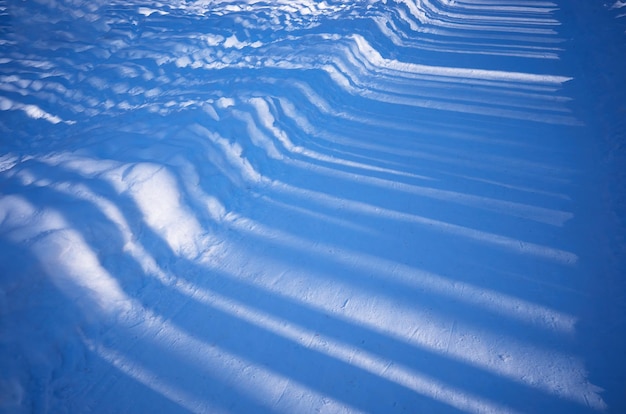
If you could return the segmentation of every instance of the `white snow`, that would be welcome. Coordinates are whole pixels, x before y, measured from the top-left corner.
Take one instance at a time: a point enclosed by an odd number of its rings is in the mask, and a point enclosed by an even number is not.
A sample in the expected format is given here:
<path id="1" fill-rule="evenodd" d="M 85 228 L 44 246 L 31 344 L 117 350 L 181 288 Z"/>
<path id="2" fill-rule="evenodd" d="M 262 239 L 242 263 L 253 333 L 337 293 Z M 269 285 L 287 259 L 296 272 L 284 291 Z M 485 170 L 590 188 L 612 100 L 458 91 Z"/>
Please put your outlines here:
<path id="1" fill-rule="evenodd" d="M 369 0 L 365 1 L 259 0 L 130 1 L 26 0 L 0 6 L 0 413 L 148 412 L 275 413 L 575 413 L 624 412 L 626 247 L 625 124 L 624 2 L 601 3 L 533 0 Z"/>
<path id="2" fill-rule="evenodd" d="M 70 121 L 64 121 L 56 115 L 53 115 L 43 110 L 39 107 L 35 105 L 29 104 L 25 104 L 17 103 L 9 99 L 0 96 L 0 110 L 6 111 L 9 110 L 20 110 L 27 114 L 30 118 L 37 119 L 43 119 L 53 124 L 57 124 L 63 122 L 72 122 Z"/>

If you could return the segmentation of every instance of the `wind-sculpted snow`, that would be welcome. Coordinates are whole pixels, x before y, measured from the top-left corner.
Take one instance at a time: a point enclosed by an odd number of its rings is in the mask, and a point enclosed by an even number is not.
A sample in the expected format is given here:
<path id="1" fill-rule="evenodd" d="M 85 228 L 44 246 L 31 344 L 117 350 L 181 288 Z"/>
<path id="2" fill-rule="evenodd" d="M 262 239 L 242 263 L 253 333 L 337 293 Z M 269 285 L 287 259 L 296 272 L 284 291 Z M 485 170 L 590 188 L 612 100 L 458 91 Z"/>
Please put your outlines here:
<path id="1" fill-rule="evenodd" d="M 614 10 L 616 10 L 620 13 L 616 16 L 619 18 L 623 18 L 626 14 L 620 12 L 625 6 L 626 8 L 626 2 L 623 2 L 619 0 L 613 4 L 611 8 Z"/>
<path id="2" fill-rule="evenodd" d="M 598 212 L 593 184 L 580 185 L 591 169 L 587 119 L 581 117 L 576 70 L 566 64 L 570 46 L 558 2 L 531 0 L 262 1 L 212 0 L 155 2 L 50 0 L 0 2 L 0 412 L 417 412 L 432 413 L 595 412 L 612 407 L 614 382 L 589 365 L 587 310 L 601 300 L 588 288 L 603 259 L 588 248 L 596 234 L 582 224 Z"/>

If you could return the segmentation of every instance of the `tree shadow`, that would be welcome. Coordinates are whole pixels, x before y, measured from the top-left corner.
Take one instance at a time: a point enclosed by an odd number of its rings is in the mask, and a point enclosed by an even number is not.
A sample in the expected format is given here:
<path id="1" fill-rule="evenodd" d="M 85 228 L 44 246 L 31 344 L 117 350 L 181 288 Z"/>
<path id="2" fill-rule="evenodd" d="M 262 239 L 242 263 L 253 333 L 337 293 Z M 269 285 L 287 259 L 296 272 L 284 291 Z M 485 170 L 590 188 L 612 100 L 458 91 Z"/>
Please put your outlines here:
<path id="1" fill-rule="evenodd" d="M 70 334 L 72 346 L 65 356 L 89 350 L 80 368 L 61 366 L 52 404 L 126 410 L 139 398 L 143 408 L 171 411 L 300 412 L 318 409 L 383 412 L 551 411 L 591 412 L 602 403 L 579 361 L 589 353 L 579 348 L 581 309 L 589 277 L 578 230 L 568 223 L 585 214 L 572 206 L 573 182 L 584 172 L 573 160 L 577 151 L 563 146 L 567 136 L 578 128 L 562 89 L 566 76 L 539 75 L 555 68 L 535 55 L 559 52 L 552 45 L 533 49 L 532 44 L 561 44 L 559 35 L 536 27 L 552 24 L 552 12 L 537 3 L 506 26 L 501 18 L 514 12 L 430 1 L 419 8 L 439 30 L 411 40 L 417 16 L 407 3 L 394 8 L 372 7 L 359 20 L 343 26 L 319 16 L 320 25 L 302 26 L 285 38 L 271 33 L 270 25 L 252 34 L 244 10 L 224 9 L 225 19 L 169 9 L 164 12 L 111 7 L 94 32 L 79 24 L 91 37 L 97 32 L 106 46 L 75 62 L 63 56 L 74 51 L 59 23 L 50 52 L 34 42 L 28 49 L 62 68 L 44 88 L 33 82 L 36 64 L 10 82 L 11 115 L 2 118 L 3 130 L 50 139 L 14 145 L 26 156 L 1 172 L 3 197 L 15 195 L 43 216 L 58 214 L 84 255 L 53 258 L 59 269 L 26 267 L 48 256 L 37 256 L 58 229 L 45 223 L 32 236 L 6 241 L 0 264 L 9 264 L 14 254 L 20 263 L 8 267 L 9 282 L 31 272 L 43 275 L 43 291 L 66 271 L 93 266 L 70 282 L 71 292 L 50 288 L 49 300 L 63 309 L 59 324 L 71 330 L 80 322 L 66 315 L 86 315 L 89 330 Z M 92 114 L 90 119 L 51 126 L 45 117 L 33 122 L 33 107 L 73 115 Z M 132 187 L 153 181 L 153 206 L 139 201 Z M 101 306 L 96 273 L 127 308 L 112 300 Z M 507 52 L 496 71 L 469 71 L 489 59 Z M 222 25 L 209 37 L 195 24 L 217 21 Z M 36 384 L 27 394 L 35 407 L 43 406 Z M 129 178 L 136 166 L 148 164 L 152 173 Z M 198 224 L 199 232 L 184 234 L 186 219 Z M 163 219 L 168 205 L 177 207 L 175 220 Z M 84 95 L 68 92 L 75 76 Z M 121 178 L 105 174 L 109 162 L 120 171 Z M 167 174 L 169 188 L 159 187 L 159 174 Z M 266 154 L 270 144 L 278 149 L 276 159 Z M 462 48 L 470 58 L 451 59 Z M 72 165 L 79 159 L 94 171 Z M 90 385 L 64 391 L 83 380 Z M 197 244 L 197 251 L 175 248 Z M 298 14 L 280 9 L 282 18 Z M 262 10 L 254 16 L 270 19 Z M 382 27 L 380 16 L 391 17 Z"/>

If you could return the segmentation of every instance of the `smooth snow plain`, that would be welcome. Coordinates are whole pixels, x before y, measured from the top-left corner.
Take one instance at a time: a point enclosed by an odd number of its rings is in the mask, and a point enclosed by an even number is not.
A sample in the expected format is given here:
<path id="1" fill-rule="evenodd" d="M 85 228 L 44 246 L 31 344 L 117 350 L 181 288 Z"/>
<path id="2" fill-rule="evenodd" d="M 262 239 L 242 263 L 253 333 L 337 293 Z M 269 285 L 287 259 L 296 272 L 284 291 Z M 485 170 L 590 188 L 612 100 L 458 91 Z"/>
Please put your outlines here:
<path id="1" fill-rule="evenodd" d="M 178 0 L 164 1 L 0 0 L 0 413 L 183 413 L 585 413 L 626 411 L 626 293 L 624 279 L 626 83 L 624 2 L 557 0 L 325 0 Z"/>

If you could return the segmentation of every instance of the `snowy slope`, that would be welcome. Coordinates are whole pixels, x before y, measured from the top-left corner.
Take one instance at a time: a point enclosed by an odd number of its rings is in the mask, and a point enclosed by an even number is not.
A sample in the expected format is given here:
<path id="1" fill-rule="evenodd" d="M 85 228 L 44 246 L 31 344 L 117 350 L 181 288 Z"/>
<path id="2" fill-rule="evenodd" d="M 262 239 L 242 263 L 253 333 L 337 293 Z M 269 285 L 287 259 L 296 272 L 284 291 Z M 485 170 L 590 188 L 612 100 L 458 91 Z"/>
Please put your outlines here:
<path id="1" fill-rule="evenodd" d="M 624 186 L 625 24 L 623 3 L 523 0 L 266 1 L 204 0 L 155 1 L 0 0 L 0 412 L 101 413 L 134 412 L 253 413 L 365 412 L 388 413 L 564 413 L 623 412 L 626 408 L 624 241 L 626 190 Z"/>

